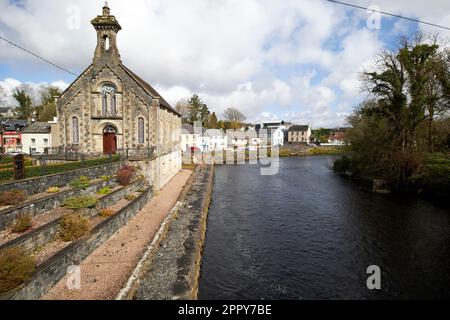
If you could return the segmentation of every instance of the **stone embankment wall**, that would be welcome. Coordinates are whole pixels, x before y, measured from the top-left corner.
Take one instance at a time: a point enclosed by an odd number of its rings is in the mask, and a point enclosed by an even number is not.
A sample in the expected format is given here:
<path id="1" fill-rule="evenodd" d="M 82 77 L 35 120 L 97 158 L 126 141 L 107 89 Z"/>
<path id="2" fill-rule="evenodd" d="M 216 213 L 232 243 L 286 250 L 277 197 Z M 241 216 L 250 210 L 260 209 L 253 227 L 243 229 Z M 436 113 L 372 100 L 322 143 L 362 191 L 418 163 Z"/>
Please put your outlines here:
<path id="1" fill-rule="evenodd" d="M 50 187 L 62 187 L 67 185 L 73 180 L 82 176 L 85 176 L 91 179 L 97 178 L 103 175 L 113 175 L 119 170 L 122 165 L 122 162 L 115 162 L 108 164 L 75 170 L 62 173 L 54 174 L 33 178 L 21 180 L 0 185 L 0 192 L 8 191 L 16 189 L 22 190 L 28 194 L 33 194 L 46 191 Z"/>
<path id="2" fill-rule="evenodd" d="M 206 230 L 207 219 L 214 172 L 214 166 L 198 166 L 195 171 L 191 187 L 180 204 L 177 204 L 180 208 L 170 216 L 171 220 L 165 238 L 161 240 L 159 247 L 155 249 L 154 253 L 149 255 L 149 260 L 145 262 L 142 272 L 135 283 L 135 288 L 130 290 L 134 294 L 126 298 L 139 299 L 162 300 L 185 299 L 196 299 L 197 295 L 202 253 Z"/>
<path id="3" fill-rule="evenodd" d="M 136 215 L 153 196 L 152 188 L 148 188 L 136 199 L 128 204 L 112 216 L 106 219 L 98 225 L 87 235 L 73 242 L 41 265 L 37 269 L 30 280 L 12 292 L 4 296 L 0 296 L 0 300 L 4 299 L 19 300 L 32 300 L 39 299 L 61 279 L 67 274 L 68 267 L 76 265 L 88 256 L 98 247 L 108 239 Z"/>

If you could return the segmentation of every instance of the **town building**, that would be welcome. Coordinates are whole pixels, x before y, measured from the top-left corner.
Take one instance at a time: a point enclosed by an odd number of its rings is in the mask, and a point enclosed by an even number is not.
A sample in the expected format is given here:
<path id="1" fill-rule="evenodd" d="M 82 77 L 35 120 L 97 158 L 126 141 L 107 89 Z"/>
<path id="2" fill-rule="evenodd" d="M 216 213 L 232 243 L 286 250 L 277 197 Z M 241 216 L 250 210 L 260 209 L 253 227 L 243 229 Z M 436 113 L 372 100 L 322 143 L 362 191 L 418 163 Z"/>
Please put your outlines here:
<path id="1" fill-rule="evenodd" d="M 223 131 L 219 129 L 209 129 L 205 132 L 204 136 L 209 146 L 209 150 L 223 150 L 227 148 L 228 140 L 227 135 L 223 133 Z"/>
<path id="2" fill-rule="evenodd" d="M 255 129 L 261 137 L 260 138 L 268 142 L 273 146 L 282 146 L 287 138 L 287 133 L 289 128 L 292 127 L 292 124 L 284 121 L 273 121 L 271 122 L 262 122 L 255 125 Z"/>
<path id="3" fill-rule="evenodd" d="M 339 128 L 335 130 L 332 130 L 331 132 L 328 141 L 330 145 L 345 145 L 346 143 L 346 128 Z"/>
<path id="4" fill-rule="evenodd" d="M 28 122 L 27 120 L 5 120 L 0 122 L 0 134 L 1 144 L 0 148 L 3 153 L 18 153 L 22 152 L 22 130 L 27 126 Z"/>
<path id="5" fill-rule="evenodd" d="M 101 14 L 91 21 L 97 33 L 97 44 L 92 63 L 82 73 L 62 94 L 57 100 L 57 109 L 59 140 L 60 145 L 73 148 L 83 153 L 112 154 L 122 150 L 128 153 L 147 154 L 146 150 L 151 150 L 157 160 L 156 171 L 152 173 L 153 178 L 158 175 L 158 188 L 162 185 L 181 168 L 181 148 L 180 143 L 181 115 L 149 84 L 123 64 L 117 44 L 117 35 L 122 28 L 115 16 L 111 15 L 110 9 L 106 3 Z"/>
<path id="6" fill-rule="evenodd" d="M 55 147 L 54 141 L 54 135 L 52 135 L 52 131 L 56 131 L 55 130 L 57 126 L 57 121 L 52 121 L 48 122 L 33 122 L 23 129 L 22 134 L 22 153 L 29 154 L 42 154 L 48 151 L 48 148 Z"/>
<path id="7" fill-rule="evenodd" d="M 227 148 L 227 141 L 228 143 L 227 135 L 224 134 L 222 130 L 218 129 L 211 129 L 203 130 L 200 128 L 198 128 L 199 132 L 196 132 L 196 129 L 192 125 L 188 124 L 184 124 L 182 127 L 181 139 L 182 143 L 181 144 L 183 152 L 196 151 L 206 152 L 214 150 L 222 150 Z"/>
<path id="8" fill-rule="evenodd" d="M 288 133 L 288 142 L 291 143 L 304 143 L 308 144 L 310 143 L 311 135 L 311 129 L 310 125 L 294 125 L 289 128 Z"/>
<path id="9" fill-rule="evenodd" d="M 193 126 L 189 124 L 183 124 L 182 126 L 181 139 L 181 147 L 183 152 L 188 152 L 192 150 L 192 148 L 196 149 L 197 148 L 201 150 L 201 152 L 203 148 L 202 133 L 200 132 L 196 133 Z"/>

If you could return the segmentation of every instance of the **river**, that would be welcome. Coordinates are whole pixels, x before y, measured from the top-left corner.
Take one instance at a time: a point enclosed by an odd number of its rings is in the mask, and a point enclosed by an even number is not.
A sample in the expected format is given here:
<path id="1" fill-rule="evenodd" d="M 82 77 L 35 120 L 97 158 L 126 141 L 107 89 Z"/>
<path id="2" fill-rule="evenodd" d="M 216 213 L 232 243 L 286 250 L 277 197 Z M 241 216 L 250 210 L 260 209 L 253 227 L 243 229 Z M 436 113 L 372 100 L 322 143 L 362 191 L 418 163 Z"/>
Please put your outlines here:
<path id="1" fill-rule="evenodd" d="M 360 189 L 356 184 L 337 175 L 331 169 L 333 157 L 280 158 L 280 169 L 277 175 L 261 177 L 259 165 L 229 165 L 217 166 L 206 234 L 199 288 L 199 299 L 377 299 L 450 298 L 450 213 L 443 208 L 424 200 L 396 195 L 377 195 Z M 368 276 L 366 272 L 369 265 L 378 265 L 381 270 L 381 290 L 368 290 L 366 283 Z"/>

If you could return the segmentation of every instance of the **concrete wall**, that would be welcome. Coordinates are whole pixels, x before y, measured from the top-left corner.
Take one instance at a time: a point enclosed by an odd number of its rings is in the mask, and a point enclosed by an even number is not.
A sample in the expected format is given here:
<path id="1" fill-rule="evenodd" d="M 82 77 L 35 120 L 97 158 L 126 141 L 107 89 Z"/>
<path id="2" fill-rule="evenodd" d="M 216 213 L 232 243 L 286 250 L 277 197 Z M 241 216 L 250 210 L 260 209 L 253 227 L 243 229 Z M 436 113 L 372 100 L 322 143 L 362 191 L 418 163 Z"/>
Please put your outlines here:
<path id="1" fill-rule="evenodd" d="M 153 187 L 155 190 L 159 190 L 165 185 L 181 170 L 182 166 L 182 154 L 181 150 L 179 151 L 173 152 L 155 159 L 149 160 L 132 161 L 131 164 L 137 167 L 143 173 L 145 177 Z"/>

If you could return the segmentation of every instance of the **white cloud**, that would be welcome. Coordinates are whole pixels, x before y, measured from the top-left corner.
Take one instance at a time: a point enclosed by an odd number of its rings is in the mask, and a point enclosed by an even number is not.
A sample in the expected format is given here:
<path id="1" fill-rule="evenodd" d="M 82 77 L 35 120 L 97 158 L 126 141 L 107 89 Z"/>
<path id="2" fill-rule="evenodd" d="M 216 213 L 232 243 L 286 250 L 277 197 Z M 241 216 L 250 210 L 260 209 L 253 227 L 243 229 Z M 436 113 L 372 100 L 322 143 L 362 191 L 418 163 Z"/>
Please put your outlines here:
<path id="1" fill-rule="evenodd" d="M 25 86 L 29 88 L 32 99 L 36 104 L 39 100 L 40 90 L 46 86 L 52 86 L 57 87 L 62 90 L 64 90 L 69 86 L 66 82 L 61 80 L 59 81 L 55 81 L 51 83 L 43 82 L 38 83 L 32 82 L 26 82 L 24 83 L 18 80 L 11 78 L 7 78 L 0 81 L 0 86 L 5 90 L 6 96 L 6 106 L 16 106 L 17 104 L 13 97 L 13 92 L 14 94 L 15 89 L 22 87 L 20 86 Z"/>
<path id="2" fill-rule="evenodd" d="M 341 125 L 347 113 L 360 95 L 358 73 L 371 66 L 374 57 L 384 45 L 380 39 L 381 33 L 387 30 L 367 30 L 364 21 L 369 15 L 364 11 L 354 10 L 324 1 L 298 0 L 248 0 L 244 1 L 232 0 L 215 1 L 147 0 L 122 1 L 110 0 L 110 6 L 123 28 L 117 39 L 123 62 L 156 87 L 165 98 L 173 104 L 193 93 L 199 93 L 214 112 L 221 114 L 226 107 L 238 107 L 251 119 L 290 116 L 302 122 L 308 121 L 315 125 Z M 14 6 L 11 1 L 1 0 L 0 5 L 0 34 L 70 70 L 80 72 L 91 62 L 96 42 L 95 32 L 89 21 L 102 11 L 99 2 L 88 0 L 73 1 L 27 0 L 24 8 Z M 383 10 L 414 17 L 435 23 L 450 25 L 450 3 L 446 0 L 397 2 L 379 0 L 374 3 Z M 8 88 L 14 85 L 14 70 L 31 70 L 36 73 L 54 69 L 20 50 L 0 42 L 0 59 L 11 71 L 0 84 Z M 397 22 L 391 34 L 396 36 L 407 30 L 407 22 Z M 76 12 L 79 11 L 80 28 L 73 28 L 77 20 Z M 357 5 L 368 5 L 366 0 L 354 0 Z M 55 70 L 55 80 L 63 78 L 60 72 Z M 421 24 L 421 30 L 436 31 Z M 57 86 L 65 87 L 67 83 L 56 81 Z"/>

